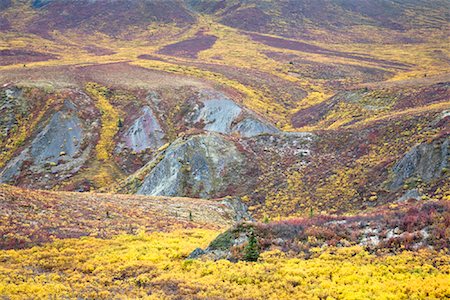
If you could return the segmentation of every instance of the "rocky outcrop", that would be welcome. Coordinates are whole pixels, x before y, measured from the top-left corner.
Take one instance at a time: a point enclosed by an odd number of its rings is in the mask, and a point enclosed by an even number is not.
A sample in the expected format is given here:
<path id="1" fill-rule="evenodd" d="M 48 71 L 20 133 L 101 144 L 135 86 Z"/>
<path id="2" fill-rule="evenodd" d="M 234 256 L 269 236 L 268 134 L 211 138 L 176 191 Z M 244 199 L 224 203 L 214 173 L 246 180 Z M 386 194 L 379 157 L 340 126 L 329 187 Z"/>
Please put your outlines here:
<path id="1" fill-rule="evenodd" d="M 20 116 L 22 117 L 26 115 L 29 109 L 28 103 L 23 97 L 23 93 L 21 89 L 17 88 L 9 88 L 0 91 L 0 141 L 2 141 L 18 123 L 17 117 Z"/>
<path id="2" fill-rule="evenodd" d="M 236 132 L 240 134 L 240 136 L 245 137 L 251 137 L 263 134 L 273 134 L 278 132 L 278 130 L 274 127 L 257 119 L 254 119 L 250 117 L 247 117 L 238 123 L 232 128 L 232 132 Z"/>
<path id="3" fill-rule="evenodd" d="M 124 134 L 122 139 L 125 147 L 129 148 L 136 152 L 139 152 L 148 149 L 157 149 L 163 145 L 164 145 L 164 140 L 165 134 L 158 121 L 152 109 L 148 106 L 144 106 L 142 109 L 141 114 L 131 125 Z"/>
<path id="4" fill-rule="evenodd" d="M 232 101 L 226 98 L 217 98 L 204 101 L 203 104 L 204 105 L 199 111 L 197 117 L 195 121 L 198 122 L 202 121 L 205 124 L 204 129 L 208 131 L 211 131 L 229 134 L 231 131 L 231 126 L 234 120 L 238 117 L 242 110 L 241 108 Z"/>
<path id="5" fill-rule="evenodd" d="M 87 140 L 92 139 L 92 134 L 86 132 L 84 121 L 77 115 L 78 107 L 67 99 L 60 110 L 55 112 L 51 115 L 37 127 L 36 133 L 33 134 L 30 142 L 19 153 L 16 157 L 9 161 L 6 165 L 0 172 L 0 182 L 5 183 L 15 183 L 24 171 L 27 175 L 22 183 L 27 186 L 50 188 L 49 183 L 65 179 L 79 170 L 89 158 L 92 146 Z M 91 129 L 96 127 L 91 125 Z"/>
<path id="6" fill-rule="evenodd" d="M 192 196 L 204 198 L 208 198 L 224 196 L 243 185 L 247 180 L 243 176 L 248 167 L 248 163 L 246 157 L 238 149 L 234 142 L 219 134 L 210 133 L 190 137 L 186 139 L 180 138 L 173 143 L 164 152 L 163 157 L 158 157 L 153 161 L 148 164 L 156 164 L 144 179 L 137 191 L 138 194 L 149 195 L 182 196 Z"/>
<path id="7" fill-rule="evenodd" d="M 409 189 L 411 190 L 407 190 L 401 197 L 396 200 L 396 202 L 404 202 L 412 199 L 417 200 L 421 199 L 419 198 L 421 197 L 419 192 L 418 189 Z"/>
<path id="8" fill-rule="evenodd" d="M 414 147 L 399 161 L 395 164 L 392 170 L 393 178 L 389 188 L 396 189 L 400 187 L 409 179 L 417 179 L 428 183 L 429 182 L 442 176 L 444 173 L 448 165 L 449 155 L 449 146 L 450 138 L 448 138 L 438 140 L 431 143 L 423 143 Z"/>
<path id="9" fill-rule="evenodd" d="M 233 212 L 230 218 L 236 222 L 249 221 L 254 221 L 253 217 L 250 214 L 247 207 L 241 200 L 239 197 L 226 197 L 221 201 L 221 205 L 222 204 L 228 208 Z"/>
<path id="10" fill-rule="evenodd" d="M 265 251 L 277 250 L 296 257 L 310 257 L 314 249 L 332 247 L 345 247 L 358 245 L 373 253 L 380 251 L 384 253 L 388 252 L 396 253 L 406 250 L 416 250 L 424 248 L 447 251 L 449 243 L 446 218 L 450 216 L 450 205 L 447 200 L 439 201 L 411 201 L 399 203 L 394 207 L 389 208 L 383 207 L 369 213 L 350 216 L 320 216 L 287 220 L 267 223 L 249 222 L 241 222 L 216 237 L 204 250 L 199 248 L 193 251 L 188 258 L 193 259 L 198 258 L 215 260 L 224 259 L 235 261 L 245 259 L 245 252 L 249 250 L 247 246 L 252 235 L 256 238 L 257 250 L 261 253 Z M 441 217 L 437 218 L 437 212 Z"/>
<path id="11" fill-rule="evenodd" d="M 114 192 L 162 196 L 173 196 L 211 198 L 246 195 L 251 194 L 258 186 L 264 176 L 274 176 L 277 170 L 270 167 L 263 170 L 262 166 L 266 166 L 268 162 L 285 162 L 291 165 L 295 165 L 299 168 L 306 164 L 310 153 L 310 149 L 314 139 L 314 135 L 309 133 L 282 133 L 273 135 L 267 134 L 246 138 L 241 138 L 211 132 L 188 136 L 180 137 L 167 147 L 163 146 L 150 162 L 113 188 Z M 275 167 L 275 163 L 269 165 Z"/>
<path id="12" fill-rule="evenodd" d="M 0 183 L 13 183 L 14 181 L 19 175 L 21 171 L 23 165 L 25 161 L 29 156 L 29 151 L 30 150 L 26 149 L 17 156 L 15 157 L 10 161 L 8 163 L 0 172 Z"/>
<path id="13" fill-rule="evenodd" d="M 243 172 L 252 172 L 253 167 L 247 164 L 246 153 L 240 148 L 246 139 L 258 138 L 268 134 L 281 134 L 275 127 L 249 110 L 240 106 L 223 93 L 210 89 L 188 88 L 180 99 L 168 99 L 165 90 L 148 91 L 145 98 L 136 98 L 133 102 L 117 104 L 119 110 L 123 113 L 117 121 L 118 132 L 113 139 L 114 146 L 112 156 L 115 164 L 126 174 L 130 175 L 150 162 L 158 161 L 157 166 L 144 176 L 147 180 L 132 191 L 152 195 L 169 195 L 207 197 L 219 197 L 234 194 L 233 190 L 243 191 L 250 184 L 239 184 L 242 180 Z M 101 114 L 94 100 L 80 90 L 71 88 L 45 90 L 39 86 L 30 85 L 23 87 L 8 86 L 1 89 L 0 110 L 2 114 L 0 118 L 0 145 L 10 144 L 7 140 L 16 129 L 31 125 L 31 131 L 24 136 L 25 140 L 19 145 L 14 145 L 14 149 L 6 149 L 13 155 L 0 171 L 0 181 L 26 187 L 50 188 L 73 175 L 82 167 L 91 168 L 85 164 L 89 158 L 96 159 L 90 155 L 101 133 Z M 79 177 L 73 182 L 67 181 L 63 184 L 71 189 L 78 184 Z M 160 148 L 169 141 L 173 144 L 161 153 Z M 113 96 L 122 92 L 111 90 Z M 27 117 L 32 110 L 32 120 Z M 175 139 L 187 135 L 192 137 Z M 172 159 L 169 155 L 175 155 L 177 159 Z M 201 134 L 194 138 L 192 134 Z"/>
<path id="14" fill-rule="evenodd" d="M 217 132 L 225 134 L 237 133 L 243 137 L 253 137 L 261 134 L 274 133 L 280 132 L 277 128 L 267 122 L 260 119 L 253 113 L 247 110 L 242 108 L 223 94 L 209 91 L 203 91 L 201 96 L 202 98 L 201 103 L 195 107 L 190 118 L 192 123 L 197 124 L 204 124 L 203 129 L 207 131 Z"/>
<path id="15" fill-rule="evenodd" d="M 48 163 L 56 163 L 60 160 L 69 161 L 77 154 L 80 149 L 80 143 L 84 135 L 81 122 L 77 115 L 70 112 L 63 112 L 59 111 L 52 116 L 49 122 L 31 143 L 30 154 L 35 165 L 42 165 Z"/>

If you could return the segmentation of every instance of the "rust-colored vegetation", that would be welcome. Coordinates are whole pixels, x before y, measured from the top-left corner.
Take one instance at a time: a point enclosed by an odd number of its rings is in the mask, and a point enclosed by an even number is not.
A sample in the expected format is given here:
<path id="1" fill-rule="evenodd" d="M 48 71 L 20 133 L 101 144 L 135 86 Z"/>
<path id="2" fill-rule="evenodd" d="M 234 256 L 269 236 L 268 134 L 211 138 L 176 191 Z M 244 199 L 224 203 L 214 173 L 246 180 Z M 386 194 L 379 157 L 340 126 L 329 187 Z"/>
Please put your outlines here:
<path id="1" fill-rule="evenodd" d="M 55 192 L 26 190 L 5 185 L 0 185 L 0 233 L 2 237 L 0 244 L 1 249 L 21 248 L 49 242 L 55 239 L 87 237 L 109 238 L 115 235 L 123 233 L 133 234 L 140 230 L 147 232 L 162 231 L 169 231 L 185 228 L 197 228 L 216 229 L 233 224 L 231 209 L 219 201 L 184 198 L 150 197 L 142 196 L 84 193 Z"/>
<path id="2" fill-rule="evenodd" d="M 59 191 L 29 190 L 0 184 L 0 299 L 51 298 L 110 299 L 116 297 L 158 299 L 439 299 L 450 298 L 449 215 L 450 186 L 448 160 L 439 166 L 439 176 L 426 179 L 411 175 L 393 188 L 394 166 L 419 144 L 447 155 L 450 130 L 448 0 L 423 1 L 331 0 L 303 1 L 190 1 L 122 1 L 6 1 L 0 1 L 0 130 L 0 172 L 21 153 L 26 149 L 55 112 L 60 111 L 66 100 L 80 106 L 73 113 L 82 119 L 86 137 L 81 149 L 88 149 L 86 162 L 61 172 L 56 162 L 38 171 L 30 159 L 22 162 L 12 183 L 24 187 L 40 187 Z M 252 163 L 238 189 L 231 187 L 225 192 L 241 198 L 257 222 L 235 224 L 234 209 L 219 200 L 69 192 L 65 191 L 110 191 L 127 178 L 143 180 L 146 170 L 135 172 L 169 148 L 171 142 L 204 132 L 202 122 L 188 127 L 203 104 L 198 100 L 202 90 L 217 90 L 253 113 L 255 118 L 289 132 L 312 132 L 304 154 L 296 153 L 274 134 L 245 139 L 237 133 L 227 136 Z M 229 228 L 254 229 L 253 262 L 198 259 L 185 259 L 196 247 L 205 248 L 220 232 Z M 125 132 L 141 113 L 144 106 L 151 108 L 164 133 L 164 146 L 139 152 L 121 149 Z M 236 243 L 229 249 L 239 261 L 249 243 Z"/>

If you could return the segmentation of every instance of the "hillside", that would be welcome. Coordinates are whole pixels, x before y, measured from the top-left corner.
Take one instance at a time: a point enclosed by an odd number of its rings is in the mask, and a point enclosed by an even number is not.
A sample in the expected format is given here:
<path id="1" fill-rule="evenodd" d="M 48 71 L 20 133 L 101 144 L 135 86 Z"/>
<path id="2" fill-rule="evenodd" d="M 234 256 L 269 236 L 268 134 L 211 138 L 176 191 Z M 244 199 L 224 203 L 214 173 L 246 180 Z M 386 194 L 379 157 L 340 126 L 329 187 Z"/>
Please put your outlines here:
<path id="1" fill-rule="evenodd" d="M 338 90 L 350 88 L 355 84 L 420 77 L 448 73 L 449 68 L 448 37 L 445 32 L 448 27 L 448 3 L 444 1 L 397 1 L 393 2 L 373 1 L 352 5 L 351 1 L 227 1 L 132 1 L 102 1 L 69 2 L 47 1 L 32 3 L 28 1 L 6 1 L 0 13 L 0 18 L 4 23 L 2 31 L 1 58 L 5 70 L 51 66 L 98 64 L 112 62 L 130 62 L 134 65 L 212 80 L 241 94 L 244 105 L 266 117 L 280 127 L 293 128 L 290 119 L 297 111 L 322 102 Z M 112 22 L 111 15 L 120 10 Z M 251 24 L 265 20 L 261 26 Z M 63 10 L 64 19 L 58 15 Z M 243 18 L 249 23 L 242 23 Z"/>
<path id="2" fill-rule="evenodd" d="M 0 299 L 107 299 L 116 298 L 163 299 L 442 299 L 450 297 L 449 273 L 450 129 L 450 2 L 446 0 L 281 0 L 68 0 L 0 0 Z"/>
<path id="3" fill-rule="evenodd" d="M 4 185 L 0 185 L 0 216 L 1 224 L 0 233 L 2 237 L 0 244 L 1 249 L 21 248 L 50 242 L 56 239 L 71 238 L 79 238 L 85 236 L 101 238 L 110 238 L 119 234 L 134 234 L 139 230 L 147 233 L 152 232 L 164 232 L 184 229 L 201 228 L 215 230 L 229 226 L 240 220 L 249 219 L 244 206 L 236 199 L 203 200 L 199 199 L 135 196 L 106 194 L 54 192 L 25 190 Z"/>
<path id="4" fill-rule="evenodd" d="M 234 91 L 214 85 L 213 81 L 149 70 L 124 63 L 90 66 L 46 68 L 45 74 L 31 70 L 6 71 L 1 75 L 6 85 L 1 89 L 3 117 L 0 124 L 3 136 L 0 142 L 4 150 L 0 156 L 0 181 L 27 188 L 80 191 L 104 191 L 150 195 L 214 198 L 239 195 L 257 218 L 283 216 L 305 216 L 312 209 L 317 212 L 338 213 L 353 211 L 392 202 L 409 193 L 416 198 L 448 199 L 448 181 L 449 87 L 445 76 L 376 84 L 338 93 L 327 100 L 297 113 L 292 119 L 293 124 L 313 132 L 288 132 L 279 130 L 265 118 L 244 106 Z M 429 152 L 426 158 L 413 158 L 424 150 Z M 124 73 L 127 80 L 119 80 Z"/>
<path id="5" fill-rule="evenodd" d="M 349 247 L 362 247 L 368 252 L 381 256 L 388 254 L 396 254 L 406 251 L 416 251 L 430 249 L 437 251 L 448 251 L 448 229 L 450 217 L 449 201 L 432 201 L 426 202 L 409 199 L 409 202 L 397 203 L 379 207 L 370 211 L 353 215 L 341 216 L 314 216 L 313 212 L 308 218 L 286 220 L 267 223 L 241 222 L 220 235 L 213 240 L 205 250 L 196 250 L 190 256 L 191 258 L 226 259 L 233 261 L 248 259 L 248 251 L 246 247 L 253 236 L 258 242 L 258 248 L 261 253 L 277 250 L 282 252 L 289 257 L 296 257 L 309 258 L 319 249 L 330 247 L 344 248 Z"/>
<path id="6" fill-rule="evenodd" d="M 222 298 L 277 299 L 304 298 L 308 299 L 327 298 L 422 298 L 441 299 L 446 297 L 450 291 L 448 283 L 450 257 L 445 250 L 448 234 L 449 218 L 448 201 L 426 203 L 408 203 L 395 207 L 386 207 L 369 214 L 343 217 L 316 217 L 278 222 L 268 224 L 246 223 L 238 225 L 215 238 L 217 231 L 196 228 L 199 224 L 194 221 L 189 224 L 195 229 L 177 229 L 166 232 L 152 232 L 148 234 L 141 230 L 134 234 L 123 234 L 109 238 L 88 237 L 61 239 L 28 249 L 0 251 L 0 294 L 10 299 L 37 298 L 85 298 L 108 299 L 115 296 L 149 299 L 175 299 L 196 297 L 200 299 Z M 208 253 L 230 250 L 234 261 L 247 252 L 250 231 L 255 233 L 261 249 L 257 262 L 245 261 L 232 262 L 224 260 L 213 261 L 205 255 L 200 259 L 191 259 L 199 253 L 198 247 L 207 248 Z M 109 197 L 122 200 L 126 198 L 109 195 L 77 196 L 87 200 L 82 203 L 92 205 Z M 178 199 L 177 205 L 202 202 L 201 208 L 208 212 L 213 205 L 200 200 Z M 139 198 L 146 206 L 156 199 Z M 7 192 L 17 196 L 18 190 L 7 188 Z M 185 217 L 179 220 L 181 226 L 187 225 Z M 126 204 L 135 203 L 128 196 Z M 50 193 L 54 197 L 60 198 L 60 194 Z M 428 242 L 436 248 L 426 247 Z M 63 196 L 76 196 L 72 193 Z M 82 222 L 89 219 L 84 216 Z"/>

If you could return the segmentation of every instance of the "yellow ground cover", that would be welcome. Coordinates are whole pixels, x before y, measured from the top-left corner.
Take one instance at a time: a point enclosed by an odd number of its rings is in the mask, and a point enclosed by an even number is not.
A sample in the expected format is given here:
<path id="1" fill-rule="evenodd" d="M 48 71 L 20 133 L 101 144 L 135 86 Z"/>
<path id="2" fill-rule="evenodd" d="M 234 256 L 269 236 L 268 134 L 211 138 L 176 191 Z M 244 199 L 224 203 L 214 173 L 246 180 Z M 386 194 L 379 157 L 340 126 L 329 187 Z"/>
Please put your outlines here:
<path id="1" fill-rule="evenodd" d="M 185 230 L 166 233 L 124 235 L 108 240 L 92 238 L 68 239 L 25 250 L 0 251 L 0 295 L 13 299 L 43 299 L 64 298 L 115 299 L 136 298 L 159 299 L 191 298 L 208 299 L 375 299 L 442 299 L 450 296 L 450 256 L 429 251 L 405 252 L 401 255 L 376 257 L 356 247 L 338 249 L 318 250 L 312 259 L 288 258 L 276 251 L 264 252 L 257 263 L 243 262 L 185 260 L 186 256 L 198 246 L 204 247 L 218 234 L 214 230 Z"/>

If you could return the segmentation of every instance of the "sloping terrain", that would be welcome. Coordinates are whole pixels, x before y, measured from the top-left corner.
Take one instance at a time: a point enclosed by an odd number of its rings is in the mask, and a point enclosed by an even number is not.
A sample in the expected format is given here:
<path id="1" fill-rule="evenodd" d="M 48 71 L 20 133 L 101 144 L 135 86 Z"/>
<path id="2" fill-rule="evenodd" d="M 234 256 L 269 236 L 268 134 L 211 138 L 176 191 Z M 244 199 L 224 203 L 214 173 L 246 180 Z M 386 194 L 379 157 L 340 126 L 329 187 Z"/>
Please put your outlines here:
<path id="1" fill-rule="evenodd" d="M 430 201 L 424 203 L 411 199 L 411 201 L 378 208 L 368 213 L 349 216 L 310 216 L 309 218 L 285 220 L 266 224 L 262 223 L 241 223 L 221 234 L 204 250 L 199 249 L 190 254 L 191 258 L 206 257 L 214 259 L 227 259 L 233 261 L 247 259 L 246 247 L 251 237 L 255 238 L 258 243 L 258 251 L 263 252 L 277 250 L 284 252 L 287 256 L 310 258 L 317 248 L 336 247 L 340 248 L 354 246 L 360 246 L 370 252 L 380 255 L 430 248 L 439 251 L 448 251 L 449 245 L 448 227 L 450 226 L 450 207 L 448 201 Z"/>
<path id="2" fill-rule="evenodd" d="M 245 30 L 290 37 L 315 39 L 314 32 L 327 30 L 331 33 L 343 35 L 347 38 L 364 40 L 368 42 L 376 38 L 376 27 L 395 32 L 399 35 L 391 38 L 393 39 L 404 34 L 407 36 L 409 30 L 420 29 L 430 29 L 443 28 L 448 20 L 448 12 L 444 13 L 441 9 L 448 8 L 448 1 L 410 1 L 406 0 L 388 1 L 354 1 L 348 0 L 332 1 L 328 0 L 310 1 L 298 1 L 294 0 L 282 1 L 228 1 L 218 0 L 214 1 L 188 0 L 187 2 L 194 8 L 206 13 L 217 15 L 223 24 Z M 365 36 L 358 36 L 357 27 L 365 27 L 368 31 Z M 375 36 L 370 35 L 375 32 Z"/>
<path id="3" fill-rule="evenodd" d="M 4 80 L 13 79 L 17 84 L 9 84 L 2 89 L 2 146 L 0 177 L 2 182 L 26 187 L 83 191 L 107 189 L 123 193 L 210 198 L 241 195 L 256 217 L 306 215 L 311 210 L 333 213 L 362 209 L 394 201 L 406 193 L 414 193 L 418 197 L 441 199 L 447 197 L 448 177 L 448 86 L 446 76 L 425 78 L 420 81 L 403 81 L 342 92 L 322 103 L 300 111 L 293 117 L 294 125 L 316 130 L 312 133 L 283 132 L 241 104 L 241 97 L 230 90 L 214 87 L 211 80 L 202 80 L 143 69 L 125 64 L 109 64 L 96 66 L 72 68 L 69 76 L 64 68 L 52 68 L 44 75 L 22 71 L 4 73 Z M 417 153 L 428 152 L 432 161 L 416 159 Z M 400 167 L 403 156 L 413 157 L 407 161 L 408 171 Z M 124 71 L 128 81 L 118 80 Z M 108 70 L 108 77 L 101 72 Z M 427 164 L 430 171 L 423 169 Z"/>
<path id="4" fill-rule="evenodd" d="M 325 101 L 302 110 L 293 115 L 292 122 L 295 127 L 305 127 L 310 130 L 313 128 L 321 129 L 353 126 L 359 122 L 391 115 L 417 108 L 424 110 L 432 109 L 438 105 L 448 105 L 450 97 L 450 78 L 448 74 L 434 77 L 426 77 L 419 80 L 407 80 L 384 83 L 375 83 L 358 85 L 351 89 L 340 92 Z"/>
<path id="5" fill-rule="evenodd" d="M 0 249 L 0 299 L 109 299 L 122 295 L 127 298 L 166 299 L 440 299 L 449 298 L 450 92 L 449 1 L 395 0 L 391 1 L 311 0 L 262 1 L 248 0 L 94 0 L 68 1 L 46 0 L 0 0 Z"/>
<path id="6" fill-rule="evenodd" d="M 236 199 L 203 200 L 199 199 L 158 197 L 104 194 L 55 192 L 36 190 L 31 191 L 5 185 L 0 185 L 0 215 L 1 225 L 0 232 L 1 240 L 0 249 L 22 248 L 50 242 L 56 239 L 77 238 L 89 236 L 106 239 L 119 234 L 135 234 L 139 229 L 144 232 L 169 231 L 182 229 L 203 228 L 212 230 L 227 227 L 240 220 L 249 219 L 245 207 Z"/>
<path id="7" fill-rule="evenodd" d="M 94 29 L 102 33 L 113 36 L 123 35 L 131 28 L 145 28 L 154 22 L 163 23 L 171 23 L 181 27 L 194 22 L 195 18 L 185 9 L 181 6 L 177 0 L 171 1 L 88 1 L 65 2 L 57 1 L 39 1 L 32 1 L 33 14 L 38 12 L 39 17 L 35 16 L 30 18 L 30 23 L 26 25 L 28 32 L 48 37 L 53 30 L 68 31 L 73 29 L 88 32 Z M 133 32 L 138 33 L 140 32 L 135 30 Z"/>
<path id="8" fill-rule="evenodd" d="M 0 252 L 0 293 L 11 299 L 60 297 L 108 299 L 121 295 L 131 298 L 164 299 L 196 298 L 201 299 L 221 298 L 278 299 L 357 298 L 421 298 L 442 299 L 449 294 L 448 278 L 449 256 L 430 251 L 406 252 L 393 256 L 374 256 L 358 247 L 334 248 L 319 252 L 309 259 L 289 258 L 279 251 L 268 252 L 260 258 L 259 262 L 241 262 L 188 260 L 184 258 L 197 246 L 206 246 L 216 232 L 197 230 L 166 233 L 124 235 L 108 240 L 91 238 L 63 240 L 30 249 Z"/>
<path id="9" fill-rule="evenodd" d="M 85 190 L 103 188 L 132 173 L 152 160 L 161 150 L 180 136 L 214 132 L 230 136 L 248 138 L 262 134 L 278 134 L 278 129 L 251 111 L 242 107 L 230 98 L 227 91 L 214 87 L 208 82 L 151 71 L 123 64 L 113 64 L 104 66 L 73 69 L 69 76 L 64 75 L 65 68 L 52 68 L 43 76 L 27 72 L 10 73 L 4 74 L 5 80 L 14 79 L 16 84 L 6 84 L 2 89 L 2 110 L 5 116 L 2 120 L 2 144 L 0 181 L 25 187 Z M 114 76 L 118 76 L 127 71 L 130 84 L 114 80 Z M 180 191 L 172 195 L 187 196 L 187 191 Z M 203 195 L 203 187 L 192 195 Z M 221 191 L 217 191 L 208 195 L 217 196 Z M 221 195 L 227 189 L 229 185 L 224 185 Z M 218 177 L 223 168 L 215 171 Z M 250 172 L 251 168 L 244 168 L 243 172 Z M 146 84 L 145 78 L 154 80 Z M 108 77 L 101 71 L 108 70 Z"/>
<path id="10" fill-rule="evenodd" d="M 449 73 L 448 34 L 448 3 L 444 1 L 397 1 L 393 2 L 373 1 L 356 4 L 351 1 L 181 1 L 78 1 L 74 2 L 46 1 L 7 1 L 0 12 L 0 19 L 5 24 L 1 34 L 2 63 L 9 71 L 46 66 L 129 62 L 147 68 L 210 79 L 241 94 L 244 105 L 262 115 L 280 127 L 292 128 L 291 117 L 299 111 L 322 102 L 341 89 L 352 88 L 353 84 L 420 77 Z M 251 22 L 264 22 L 254 26 Z"/>

